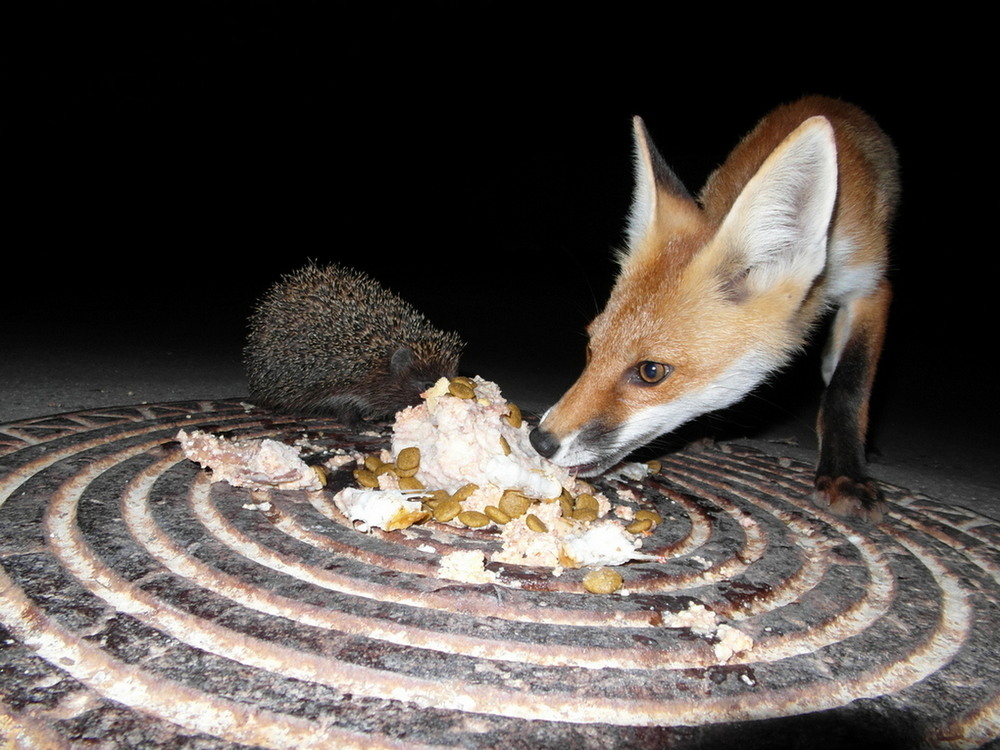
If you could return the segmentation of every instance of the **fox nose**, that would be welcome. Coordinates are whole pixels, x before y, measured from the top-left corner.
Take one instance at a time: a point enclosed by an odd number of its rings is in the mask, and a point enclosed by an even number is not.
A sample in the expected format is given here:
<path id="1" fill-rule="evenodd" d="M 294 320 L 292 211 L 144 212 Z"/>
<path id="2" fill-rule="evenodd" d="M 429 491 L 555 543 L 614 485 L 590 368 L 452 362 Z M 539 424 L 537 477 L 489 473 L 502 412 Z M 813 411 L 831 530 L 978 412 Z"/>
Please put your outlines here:
<path id="1" fill-rule="evenodd" d="M 529 439 L 532 445 L 539 454 L 546 458 L 551 458 L 560 447 L 560 441 L 551 433 L 544 431 L 540 427 L 536 427 L 530 434 Z"/>

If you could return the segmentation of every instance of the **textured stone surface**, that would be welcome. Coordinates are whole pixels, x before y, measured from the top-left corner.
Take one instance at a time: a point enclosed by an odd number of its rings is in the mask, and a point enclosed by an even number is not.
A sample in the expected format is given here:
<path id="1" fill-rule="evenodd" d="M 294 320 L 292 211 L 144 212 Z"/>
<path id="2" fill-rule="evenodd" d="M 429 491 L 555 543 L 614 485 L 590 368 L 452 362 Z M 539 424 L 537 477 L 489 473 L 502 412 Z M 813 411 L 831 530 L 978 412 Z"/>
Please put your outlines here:
<path id="1" fill-rule="evenodd" d="M 808 737 L 809 747 L 978 747 L 996 737 L 1000 723 L 1000 659 L 995 632 L 1000 600 L 1000 528 L 990 519 L 888 486 L 889 517 L 877 527 L 837 519 L 809 505 L 810 467 L 753 453 L 708 448 L 665 456 L 662 472 L 638 482 L 601 484 L 608 493 L 625 487 L 666 518 L 642 546 L 663 559 L 621 567 L 628 595 L 585 595 L 581 572 L 504 568 L 496 585 L 458 584 L 435 575 L 440 552 L 496 546 L 492 533 L 428 525 L 390 534 L 359 534 L 334 509 L 330 492 L 251 492 L 219 484 L 182 456 L 173 438 L 180 428 L 291 440 L 306 434 L 319 447 L 369 451 L 385 445 L 387 432 L 358 435 L 321 419 L 291 421 L 228 402 L 187 402 L 97 410 L 0 425 L 0 741 L 26 747 L 561 747 L 702 748 L 736 740 L 749 749 Z M 724 661 L 715 653 L 716 637 L 669 625 L 693 602 L 753 639 L 753 648 Z M 270 502 L 267 513 L 248 505 Z"/>

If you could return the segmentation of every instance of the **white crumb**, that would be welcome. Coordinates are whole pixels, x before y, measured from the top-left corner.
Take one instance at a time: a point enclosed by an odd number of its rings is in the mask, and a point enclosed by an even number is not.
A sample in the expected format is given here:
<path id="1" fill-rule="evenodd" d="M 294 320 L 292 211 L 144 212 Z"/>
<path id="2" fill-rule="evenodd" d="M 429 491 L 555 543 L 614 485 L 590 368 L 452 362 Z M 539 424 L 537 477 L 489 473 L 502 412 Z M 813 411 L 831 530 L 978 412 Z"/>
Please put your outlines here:
<path id="1" fill-rule="evenodd" d="M 252 489 L 317 490 L 322 489 L 322 483 L 317 473 L 301 459 L 299 451 L 293 447 L 272 439 L 230 440 L 197 430 L 190 432 L 181 429 L 176 436 L 187 458 L 211 470 L 213 482 L 224 481 L 234 486 Z"/>
<path id="2" fill-rule="evenodd" d="M 479 550 L 456 550 L 442 556 L 439 563 L 439 575 L 443 578 L 469 583 L 492 583 L 497 581 L 497 573 L 485 568 L 485 554 Z"/>
<path id="3" fill-rule="evenodd" d="M 423 513 L 421 501 L 409 498 L 408 494 L 398 490 L 381 490 L 352 488 L 348 487 L 336 494 L 333 500 L 338 508 L 355 526 L 359 531 L 366 532 L 375 527 L 388 531 L 408 527 L 415 515 Z"/>

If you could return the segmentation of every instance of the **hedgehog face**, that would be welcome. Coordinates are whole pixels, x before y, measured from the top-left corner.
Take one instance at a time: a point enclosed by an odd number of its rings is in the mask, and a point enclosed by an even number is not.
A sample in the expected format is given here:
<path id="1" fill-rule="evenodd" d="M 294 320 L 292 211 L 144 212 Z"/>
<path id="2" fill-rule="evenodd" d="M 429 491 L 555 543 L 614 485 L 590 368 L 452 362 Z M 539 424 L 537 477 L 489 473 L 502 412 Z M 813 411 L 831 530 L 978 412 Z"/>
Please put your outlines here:
<path id="1" fill-rule="evenodd" d="M 434 356 L 420 358 L 410 346 L 401 346 L 391 355 L 388 382 L 385 383 L 384 395 L 394 394 L 400 406 L 396 409 L 418 404 L 422 393 L 428 389 L 441 377 L 451 377 L 456 374 L 458 359 L 458 352 L 436 351 Z"/>

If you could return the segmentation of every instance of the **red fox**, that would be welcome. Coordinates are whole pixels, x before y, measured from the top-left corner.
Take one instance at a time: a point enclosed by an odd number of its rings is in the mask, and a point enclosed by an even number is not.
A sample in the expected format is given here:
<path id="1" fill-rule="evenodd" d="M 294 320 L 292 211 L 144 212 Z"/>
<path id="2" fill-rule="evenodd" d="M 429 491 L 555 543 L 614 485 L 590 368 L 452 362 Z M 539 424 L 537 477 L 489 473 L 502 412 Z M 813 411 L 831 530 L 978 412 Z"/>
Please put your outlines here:
<path id="1" fill-rule="evenodd" d="M 885 506 L 875 481 L 867 476 L 864 449 L 870 391 L 883 340 L 892 289 L 886 277 L 888 236 L 899 193 L 897 158 L 893 144 L 871 118 L 850 103 L 820 97 L 811 97 L 780 107 L 764 118 L 709 178 L 697 200 L 691 196 L 654 147 L 640 117 L 634 119 L 636 185 L 627 226 L 627 249 L 619 253 L 620 271 L 605 309 L 588 325 L 587 363 L 581 376 L 534 430 L 530 440 L 539 453 L 585 477 L 600 473 L 639 446 L 697 416 L 733 404 L 789 361 L 826 311 L 836 309 L 821 368 L 826 385 L 818 417 L 819 453 L 813 501 L 837 514 L 880 521 Z"/>

